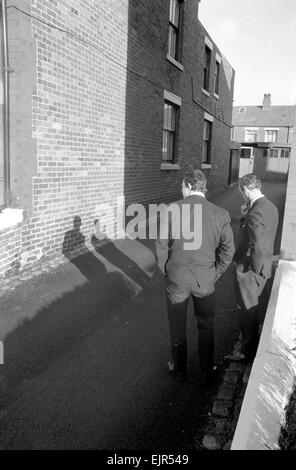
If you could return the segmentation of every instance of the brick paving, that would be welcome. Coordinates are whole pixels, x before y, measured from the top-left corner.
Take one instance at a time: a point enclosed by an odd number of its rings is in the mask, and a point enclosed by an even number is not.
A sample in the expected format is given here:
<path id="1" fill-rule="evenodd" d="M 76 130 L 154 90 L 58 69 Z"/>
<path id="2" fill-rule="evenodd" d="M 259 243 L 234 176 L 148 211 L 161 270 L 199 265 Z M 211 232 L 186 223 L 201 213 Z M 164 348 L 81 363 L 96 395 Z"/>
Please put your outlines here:
<path id="1" fill-rule="evenodd" d="M 223 380 L 218 390 L 205 431 L 205 435 L 202 444 L 205 449 L 210 450 L 230 450 L 238 419 L 251 368 L 251 364 L 237 362 L 231 361 L 225 370 Z"/>

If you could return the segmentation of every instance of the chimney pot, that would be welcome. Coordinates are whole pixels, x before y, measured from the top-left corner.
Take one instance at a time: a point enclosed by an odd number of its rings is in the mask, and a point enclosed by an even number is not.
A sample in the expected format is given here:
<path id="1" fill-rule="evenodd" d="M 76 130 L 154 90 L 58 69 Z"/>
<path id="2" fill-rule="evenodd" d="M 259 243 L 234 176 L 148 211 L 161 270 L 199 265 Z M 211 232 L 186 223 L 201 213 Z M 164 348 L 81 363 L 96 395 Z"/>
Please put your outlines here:
<path id="1" fill-rule="evenodd" d="M 268 94 L 264 94 L 263 104 L 262 105 L 263 109 L 269 109 L 271 106 L 271 95 L 270 93 Z"/>

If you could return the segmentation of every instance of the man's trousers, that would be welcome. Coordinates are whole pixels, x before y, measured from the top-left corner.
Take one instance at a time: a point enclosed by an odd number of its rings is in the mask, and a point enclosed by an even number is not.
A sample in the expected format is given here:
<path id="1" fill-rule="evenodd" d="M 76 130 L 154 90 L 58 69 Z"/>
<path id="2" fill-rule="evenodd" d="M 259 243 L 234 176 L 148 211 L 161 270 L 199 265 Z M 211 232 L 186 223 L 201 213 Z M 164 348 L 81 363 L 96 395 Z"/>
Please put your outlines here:
<path id="1" fill-rule="evenodd" d="M 186 330 L 187 312 L 188 302 L 191 296 L 193 298 L 194 312 L 197 322 L 198 332 L 198 340 L 199 360 L 200 368 L 203 374 L 210 374 L 213 368 L 214 356 L 214 321 L 215 313 L 214 284 L 213 282 L 201 287 L 189 269 L 183 267 L 167 276 L 167 286 L 166 290 L 170 336 L 173 360 L 177 369 L 184 369 L 177 372 L 183 372 L 186 367 L 187 351 Z"/>
<path id="2" fill-rule="evenodd" d="M 271 286 L 272 283 L 270 278 L 262 280 L 262 283 L 260 287 L 262 291 L 260 295 L 258 295 L 258 304 L 252 307 L 247 309 L 241 295 L 238 282 L 236 280 L 236 299 L 238 310 L 238 319 L 241 332 L 241 352 L 245 355 L 247 360 L 254 361 L 259 343 L 260 337 L 260 327 L 263 323 L 269 298 Z"/>

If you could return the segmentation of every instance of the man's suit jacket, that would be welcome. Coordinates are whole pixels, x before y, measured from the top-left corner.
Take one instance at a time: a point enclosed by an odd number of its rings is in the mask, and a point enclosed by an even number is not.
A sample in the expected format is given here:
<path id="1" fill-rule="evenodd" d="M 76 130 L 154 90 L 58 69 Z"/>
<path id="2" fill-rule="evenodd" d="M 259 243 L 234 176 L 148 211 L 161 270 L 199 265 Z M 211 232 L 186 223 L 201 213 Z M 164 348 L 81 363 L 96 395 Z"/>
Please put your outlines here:
<path id="1" fill-rule="evenodd" d="M 255 201 L 242 220 L 238 238 L 238 243 L 234 258 L 236 266 L 236 275 L 240 291 L 245 307 L 248 309 L 258 304 L 258 299 L 263 289 L 267 279 L 271 277 L 273 252 L 275 238 L 279 221 L 278 211 L 274 204 L 265 197 L 261 197 Z"/>
<path id="2" fill-rule="evenodd" d="M 250 269 L 254 272 L 262 275 L 268 279 L 271 275 L 271 269 L 275 238 L 279 221 L 278 210 L 271 201 L 264 197 L 257 199 L 242 220 L 239 232 L 238 243 L 234 258 L 235 264 L 243 264 L 245 270 Z"/>
<path id="3" fill-rule="evenodd" d="M 211 203 L 202 196 L 196 195 L 192 195 L 169 206 L 169 211 L 174 204 L 176 209 L 169 213 L 171 216 L 168 221 L 168 225 L 165 224 L 159 238 L 156 243 L 156 255 L 158 264 L 161 271 L 169 276 L 171 272 L 181 267 L 187 267 L 191 272 L 201 287 L 204 285 L 214 282 L 227 268 L 231 262 L 234 254 L 234 250 L 233 233 L 230 224 L 230 217 L 227 211 Z M 178 209 L 182 225 L 182 217 L 184 213 L 184 220 L 188 223 L 188 215 L 185 220 L 185 215 L 190 214 L 191 229 L 195 229 L 195 236 L 201 235 L 201 242 L 200 247 L 192 249 L 184 249 L 189 240 L 183 237 L 182 226 L 180 231 L 180 237 L 176 228 L 178 225 Z M 200 210 L 198 219 L 194 226 L 195 209 L 197 206 Z"/>

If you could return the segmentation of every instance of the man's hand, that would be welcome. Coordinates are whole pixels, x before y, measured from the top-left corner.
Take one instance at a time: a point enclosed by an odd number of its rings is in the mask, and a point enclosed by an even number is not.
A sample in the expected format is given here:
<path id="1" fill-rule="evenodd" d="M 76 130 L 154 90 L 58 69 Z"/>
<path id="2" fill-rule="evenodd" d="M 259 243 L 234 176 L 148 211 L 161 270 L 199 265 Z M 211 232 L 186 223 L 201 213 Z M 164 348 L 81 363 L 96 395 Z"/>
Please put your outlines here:
<path id="1" fill-rule="evenodd" d="M 245 204 L 241 206 L 241 212 L 243 216 L 244 217 L 245 217 L 247 213 L 249 208 L 249 204 L 247 203 L 245 203 Z"/>
<path id="2" fill-rule="evenodd" d="M 221 275 L 220 273 L 216 273 L 216 275 L 214 281 L 215 283 L 220 279 Z"/>

